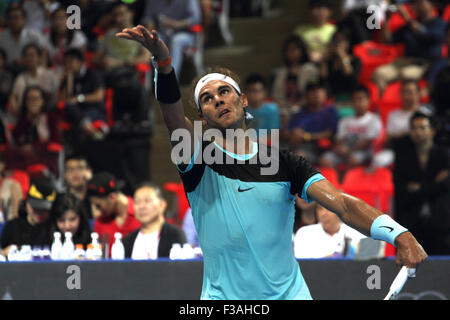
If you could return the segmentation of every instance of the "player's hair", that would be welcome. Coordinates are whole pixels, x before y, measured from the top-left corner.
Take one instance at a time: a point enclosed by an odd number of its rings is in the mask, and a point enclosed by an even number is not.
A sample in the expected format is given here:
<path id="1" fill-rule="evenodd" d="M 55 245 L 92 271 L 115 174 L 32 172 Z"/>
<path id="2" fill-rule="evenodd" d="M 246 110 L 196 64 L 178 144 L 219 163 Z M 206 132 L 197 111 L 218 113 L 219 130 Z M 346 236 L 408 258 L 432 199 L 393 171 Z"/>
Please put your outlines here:
<path id="1" fill-rule="evenodd" d="M 189 103 L 193 109 L 197 112 L 199 112 L 195 99 L 195 88 L 197 84 L 198 81 L 204 76 L 210 73 L 220 73 L 227 76 L 231 78 L 238 84 L 240 88 L 242 88 L 239 77 L 229 69 L 222 67 L 211 67 L 206 70 L 206 72 L 194 78 L 192 81 L 190 89 Z M 240 97 L 240 95 L 236 90 L 236 92 Z"/>

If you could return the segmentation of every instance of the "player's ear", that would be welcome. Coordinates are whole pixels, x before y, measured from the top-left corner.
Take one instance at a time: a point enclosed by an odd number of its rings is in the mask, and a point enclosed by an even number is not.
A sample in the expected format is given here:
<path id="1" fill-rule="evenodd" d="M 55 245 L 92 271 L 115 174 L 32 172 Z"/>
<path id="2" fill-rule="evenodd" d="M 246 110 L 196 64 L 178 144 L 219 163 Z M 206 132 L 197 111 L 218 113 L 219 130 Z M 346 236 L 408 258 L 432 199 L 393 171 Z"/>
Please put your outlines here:
<path id="1" fill-rule="evenodd" d="M 241 93 L 241 94 L 240 98 L 243 106 L 245 109 L 248 105 L 248 99 L 245 93 Z"/>
<path id="2" fill-rule="evenodd" d="M 199 110 L 198 113 L 198 115 L 200 119 L 201 120 L 203 125 L 206 126 L 207 124 L 207 122 L 204 116 L 203 115 L 202 111 Z"/>

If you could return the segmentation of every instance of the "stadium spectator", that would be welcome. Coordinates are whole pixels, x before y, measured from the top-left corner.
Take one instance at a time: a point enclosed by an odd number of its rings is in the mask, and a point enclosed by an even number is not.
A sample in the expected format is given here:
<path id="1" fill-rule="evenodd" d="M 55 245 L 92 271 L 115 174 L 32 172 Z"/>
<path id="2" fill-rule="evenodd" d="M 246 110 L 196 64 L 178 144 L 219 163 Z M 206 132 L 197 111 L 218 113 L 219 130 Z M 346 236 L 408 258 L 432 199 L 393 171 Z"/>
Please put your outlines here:
<path id="1" fill-rule="evenodd" d="M 327 81 L 330 91 L 330 95 L 334 96 L 336 100 L 344 101 L 348 101 L 351 93 L 358 83 L 358 78 L 361 68 L 361 63 L 360 59 L 352 55 L 350 43 L 346 35 L 340 32 L 336 32 L 333 36 L 332 40 L 329 45 L 328 49 L 320 66 L 320 76 L 323 81 Z"/>
<path id="2" fill-rule="evenodd" d="M 275 101 L 279 106 L 281 111 L 288 116 L 292 112 L 300 107 L 301 100 L 304 95 L 307 84 L 313 81 L 317 81 L 319 77 L 319 72 L 317 67 L 309 61 L 308 52 L 305 42 L 298 35 L 292 35 L 285 39 L 282 49 L 282 55 L 284 66 L 276 70 L 273 83 L 271 90 L 271 95 Z"/>
<path id="3" fill-rule="evenodd" d="M 420 111 L 413 114 L 410 120 L 410 135 L 396 142 L 395 149 L 394 181 L 395 191 L 394 204 L 396 220 L 403 224 L 410 231 L 415 233 L 425 249 L 431 255 L 441 255 L 450 254 L 450 186 L 448 150 L 434 143 L 433 139 L 435 133 L 433 119 Z"/>
<path id="4" fill-rule="evenodd" d="M 52 71 L 41 65 L 42 49 L 37 45 L 32 43 L 25 46 L 22 53 L 22 56 L 26 70 L 18 75 L 15 80 L 9 102 L 8 112 L 15 116 L 16 116 L 21 112 L 20 108 L 23 104 L 22 99 L 25 89 L 30 86 L 38 85 L 44 90 L 47 103 L 47 106 L 51 107 L 56 104 L 56 96 L 58 88 L 58 80 L 56 76 Z"/>
<path id="5" fill-rule="evenodd" d="M 195 39 L 195 34 L 188 30 L 189 28 L 202 23 L 200 6 L 198 0 L 152 0 L 146 2 L 145 10 L 143 15 L 142 22 L 149 30 L 156 29 L 161 39 L 170 46 L 172 66 L 173 66 L 178 78 L 180 74 L 183 60 L 183 53 L 185 48 L 194 46 L 196 44 Z"/>
<path id="6" fill-rule="evenodd" d="M 23 7 L 11 4 L 7 8 L 7 27 L 0 34 L 0 48 L 2 48 L 6 51 L 7 59 L 7 64 L 11 66 L 16 73 L 23 68 L 23 63 L 21 55 L 23 49 L 27 44 L 36 43 L 41 48 L 44 44 L 44 39 L 42 34 L 34 30 L 25 27 L 26 21 L 26 15 Z"/>
<path id="7" fill-rule="evenodd" d="M 83 141 L 83 137 L 98 139 L 103 139 L 106 133 L 94 127 L 93 122 L 100 120 L 106 122 L 106 110 L 104 104 L 105 92 L 103 83 L 99 74 L 93 70 L 88 69 L 84 64 L 84 54 L 78 49 L 69 49 L 64 56 L 64 77 L 61 84 L 59 94 L 59 100 L 65 102 L 66 119 L 72 126 L 72 140 L 75 145 Z M 84 134 L 80 136 L 79 129 L 81 129 Z"/>
<path id="8" fill-rule="evenodd" d="M 350 246 L 357 248 L 360 240 L 366 236 L 343 223 L 336 214 L 317 204 L 315 210 L 318 223 L 302 227 L 296 232 L 294 239 L 294 253 L 296 258 L 320 258 L 340 256 L 341 257 L 349 254 Z"/>
<path id="9" fill-rule="evenodd" d="M 54 240 L 53 236 L 54 232 L 60 232 L 62 241 L 64 241 L 66 232 L 70 232 L 72 235 L 72 240 L 74 244 L 82 244 L 85 248 L 91 241 L 91 229 L 81 200 L 76 195 L 69 193 L 61 193 L 56 196 L 56 198 L 50 210 L 50 216 L 48 221 L 49 225 L 48 229 L 47 240 L 49 246 Z"/>
<path id="10" fill-rule="evenodd" d="M 95 219 L 94 224 L 94 232 L 98 233 L 102 242 L 108 244 L 110 249 L 114 241 L 114 234 L 119 231 L 123 237 L 141 227 L 141 223 L 136 219 L 135 215 L 133 199 L 120 191 L 123 186 L 122 182 L 117 180 L 114 176 L 106 172 L 102 172 L 94 175 L 92 179 L 88 183 L 88 196 L 92 204 L 101 212 L 101 216 Z"/>
<path id="11" fill-rule="evenodd" d="M 312 24 L 302 24 L 295 29 L 294 33 L 301 37 L 307 45 L 309 58 L 311 62 L 317 63 L 321 62 L 326 51 L 328 45 L 332 38 L 332 37 L 336 30 L 336 26 L 329 22 L 332 13 L 331 2 L 328 0 L 309 0 L 309 8 L 312 19 Z"/>
<path id="12" fill-rule="evenodd" d="M 267 134 L 270 136 L 271 129 L 280 129 L 280 119 L 278 107 L 276 103 L 267 101 L 266 81 L 259 73 L 253 73 L 248 76 L 245 81 L 246 88 L 245 89 L 248 101 L 248 105 L 246 109 L 253 117 L 250 127 L 256 129 L 259 136 L 259 130 L 263 129 L 267 130 Z"/>
<path id="13" fill-rule="evenodd" d="M 67 20 L 68 16 L 65 7 L 58 5 L 51 13 L 50 17 L 51 23 L 49 32 L 45 34 L 46 46 L 48 53 L 48 58 L 52 69 L 58 77 L 59 81 L 62 78 L 64 70 L 64 54 L 68 49 L 75 48 L 85 52 L 87 47 L 87 38 L 81 30 L 75 30 L 67 28 Z"/>
<path id="14" fill-rule="evenodd" d="M 281 138 L 289 141 L 291 147 L 294 147 L 298 153 L 302 155 L 312 163 L 316 163 L 322 148 L 319 146 L 318 141 L 322 139 L 331 139 L 336 131 L 338 116 L 336 108 L 332 105 L 327 105 L 327 90 L 324 84 L 320 82 L 308 84 L 306 88 L 305 103 L 302 110 L 292 115 L 288 124 L 287 129 L 283 129 L 280 133 Z"/>
<path id="15" fill-rule="evenodd" d="M 2 112 L 5 111 L 6 105 L 8 101 L 12 88 L 14 82 L 14 78 L 10 71 L 6 68 L 6 64 L 7 58 L 5 49 L 0 48 L 0 109 Z"/>
<path id="16" fill-rule="evenodd" d="M 23 2 L 23 7 L 25 11 L 27 19 L 26 27 L 30 29 L 35 30 L 40 33 L 44 33 L 49 26 L 49 19 L 52 4 L 52 0 L 27 0 Z"/>
<path id="17" fill-rule="evenodd" d="M 48 219 L 51 207 L 56 198 L 56 191 L 54 186 L 49 179 L 38 179 L 30 181 L 30 187 L 28 192 L 27 199 L 22 202 L 19 211 L 19 217 L 7 222 L 3 229 L 0 241 L 1 253 L 5 256 L 7 256 L 12 244 L 19 246 L 24 245 L 47 245 L 48 226 L 46 222 Z"/>
<path id="18" fill-rule="evenodd" d="M 4 223 L 6 221 L 11 220 L 18 217 L 19 207 L 20 203 L 23 199 L 23 195 L 22 190 L 20 184 L 16 180 L 12 178 L 7 175 L 5 162 L 3 157 L 3 153 L 0 153 L 0 223 Z"/>
<path id="19" fill-rule="evenodd" d="M 385 19 L 385 13 L 388 8 L 388 6 L 385 0 L 344 0 L 342 3 L 342 16 L 338 23 L 338 31 L 347 34 L 351 47 L 357 44 L 373 39 L 375 29 L 370 29 L 366 27 L 370 17 L 374 14 L 375 16 L 374 21 L 378 21 L 383 22 Z M 375 11 L 367 10 L 371 6 L 376 6 L 377 10 Z"/>
<path id="20" fill-rule="evenodd" d="M 383 39 L 386 43 L 402 43 L 405 47 L 405 56 L 398 58 L 392 63 L 378 67 L 373 74 L 373 79 L 382 92 L 386 88 L 387 84 L 398 79 L 412 79 L 417 80 L 421 79 L 432 63 L 440 60 L 442 56 L 442 47 L 445 37 L 445 31 L 446 23 L 439 17 L 435 17 L 433 13 L 433 4 L 428 0 L 414 0 L 412 7 L 417 15 L 417 19 L 412 19 L 404 6 L 398 6 L 398 11 L 407 24 L 393 33 L 390 32 L 387 20 L 382 29 Z"/>
<path id="21" fill-rule="evenodd" d="M 35 164 L 43 164 L 54 174 L 58 174 L 58 154 L 49 148 L 51 144 L 56 143 L 61 144 L 62 140 L 58 125 L 58 120 L 55 114 L 44 110 L 46 103 L 44 91 L 38 86 L 31 86 L 26 88 L 23 97 L 23 103 L 17 123 L 12 131 L 13 140 L 7 147 L 6 155 L 8 166 L 12 169 L 26 170 L 28 166 Z"/>
<path id="22" fill-rule="evenodd" d="M 401 109 L 391 111 L 388 116 L 386 130 L 386 143 L 389 144 L 389 141 L 406 136 L 409 132 L 409 121 L 411 116 L 421 107 L 420 100 L 420 88 L 418 82 L 413 80 L 406 80 L 402 82 L 401 96 L 402 98 L 402 104 Z"/>
<path id="23" fill-rule="evenodd" d="M 163 198 L 161 190 L 155 185 L 149 183 L 145 183 L 136 189 L 134 196 L 134 207 L 136 219 L 141 223 L 142 227 L 124 237 L 123 242 L 125 249 L 125 257 L 137 260 L 156 259 L 162 257 L 169 257 L 171 247 L 175 243 L 183 244 L 187 242 L 186 237 L 183 230 L 176 226 L 170 224 L 165 221 L 164 213 L 167 206 L 167 201 Z"/>
<path id="24" fill-rule="evenodd" d="M 334 149 L 323 154 L 320 160 L 321 167 L 336 167 L 340 164 L 345 164 L 351 167 L 361 165 L 371 160 L 373 153 L 374 141 L 381 135 L 382 127 L 382 122 L 378 115 L 369 111 L 370 99 L 368 89 L 362 86 L 353 89 L 352 96 L 352 104 L 355 114 L 354 116 L 345 117 L 339 120 Z"/>
<path id="25" fill-rule="evenodd" d="M 91 169 L 87 160 L 84 156 L 80 155 L 70 155 L 65 158 L 64 179 L 66 188 L 66 192 L 76 195 L 82 202 L 86 214 L 89 219 L 96 218 L 100 216 L 100 212 L 91 206 L 91 204 L 87 196 L 87 182 L 91 179 L 93 174 Z"/>

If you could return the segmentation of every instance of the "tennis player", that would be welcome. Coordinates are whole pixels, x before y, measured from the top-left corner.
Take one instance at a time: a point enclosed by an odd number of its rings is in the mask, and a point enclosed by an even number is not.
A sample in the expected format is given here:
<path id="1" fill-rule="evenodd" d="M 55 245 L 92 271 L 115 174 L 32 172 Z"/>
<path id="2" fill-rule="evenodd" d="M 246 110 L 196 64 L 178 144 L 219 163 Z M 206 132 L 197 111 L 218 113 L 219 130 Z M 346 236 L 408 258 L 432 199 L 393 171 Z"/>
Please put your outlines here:
<path id="1" fill-rule="evenodd" d="M 312 299 L 292 250 L 292 234 L 294 218 L 294 202 L 296 193 L 307 201 L 314 201 L 339 215 L 343 222 L 368 236 L 391 243 L 397 247 L 396 265 L 416 268 L 428 257 L 411 233 L 388 216 L 364 202 L 337 189 L 304 159 L 289 152 L 281 151 L 272 147 L 270 151 L 278 166 L 278 170 L 273 175 L 262 174 L 265 165 L 259 159 L 263 145 L 247 137 L 239 143 L 218 137 L 212 142 L 201 141 L 194 134 L 194 123 L 185 117 L 178 84 L 171 62 L 169 49 L 154 30 L 150 31 L 142 26 L 122 30 L 117 36 L 138 42 L 151 52 L 157 69 L 156 94 L 169 135 L 177 129 L 184 129 L 190 132 L 191 154 L 190 161 L 177 165 L 191 208 L 204 258 L 204 273 L 201 299 Z M 246 115 L 247 98 L 240 88 L 234 76 L 226 70 L 219 73 L 208 73 L 195 83 L 193 98 L 201 120 L 204 124 L 223 132 L 227 129 L 238 129 L 247 130 Z M 224 161 L 210 164 L 198 160 L 199 155 L 208 150 Z M 236 160 L 234 164 L 227 164 L 229 159 Z M 171 141 L 173 147 L 178 143 Z"/>

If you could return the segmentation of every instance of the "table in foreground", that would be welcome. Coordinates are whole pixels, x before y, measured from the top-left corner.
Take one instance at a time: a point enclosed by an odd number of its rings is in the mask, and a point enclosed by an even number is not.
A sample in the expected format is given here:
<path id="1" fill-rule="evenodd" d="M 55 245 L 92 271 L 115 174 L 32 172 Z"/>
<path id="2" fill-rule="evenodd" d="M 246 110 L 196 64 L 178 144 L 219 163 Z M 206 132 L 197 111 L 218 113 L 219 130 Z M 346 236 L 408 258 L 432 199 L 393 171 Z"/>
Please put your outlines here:
<path id="1" fill-rule="evenodd" d="M 200 297 L 203 275 L 203 260 L 172 261 L 164 259 L 154 261 L 75 261 L 53 262 L 16 262 L 0 263 L 0 299 L 109 299 L 196 300 Z M 393 260 L 381 260 L 359 261 L 344 259 L 322 259 L 320 260 L 299 260 L 301 270 L 314 299 L 344 299 L 382 300 L 387 293 L 390 285 L 398 271 Z M 450 257 L 430 257 L 421 267 L 416 278 L 410 279 L 403 288 L 400 299 L 450 299 Z"/>

